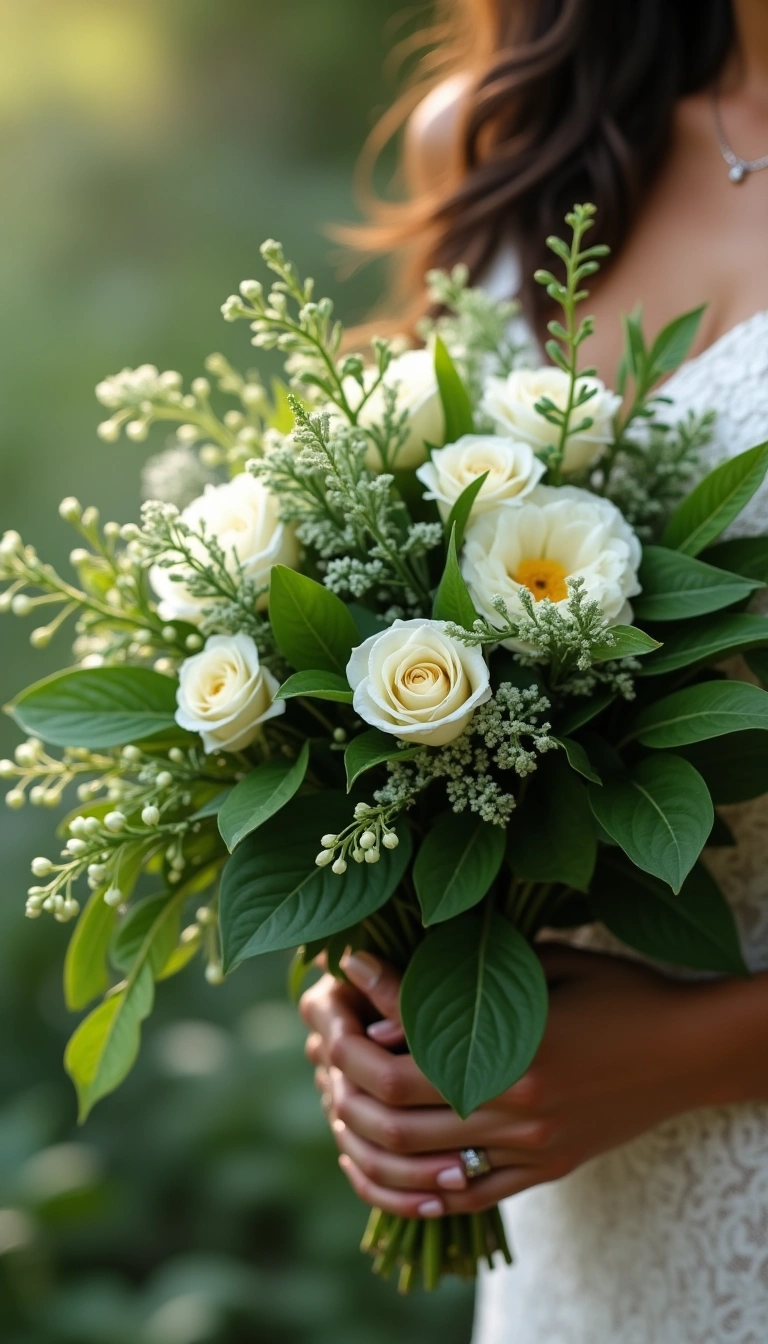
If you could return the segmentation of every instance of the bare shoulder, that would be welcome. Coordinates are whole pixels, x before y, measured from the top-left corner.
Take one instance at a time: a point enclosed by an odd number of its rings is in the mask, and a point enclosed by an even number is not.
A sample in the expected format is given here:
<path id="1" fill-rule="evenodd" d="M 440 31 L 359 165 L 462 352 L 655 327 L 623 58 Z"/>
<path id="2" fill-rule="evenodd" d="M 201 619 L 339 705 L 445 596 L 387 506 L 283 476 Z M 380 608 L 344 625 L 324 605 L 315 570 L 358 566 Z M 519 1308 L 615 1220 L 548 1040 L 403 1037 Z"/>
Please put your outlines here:
<path id="1" fill-rule="evenodd" d="M 464 111 L 466 95 L 470 84 L 469 73 L 457 73 L 438 84 L 424 97 L 411 114 L 406 125 L 404 149 L 405 169 L 409 186 L 416 193 L 426 192 L 438 189 L 457 166 L 459 132 Z"/>

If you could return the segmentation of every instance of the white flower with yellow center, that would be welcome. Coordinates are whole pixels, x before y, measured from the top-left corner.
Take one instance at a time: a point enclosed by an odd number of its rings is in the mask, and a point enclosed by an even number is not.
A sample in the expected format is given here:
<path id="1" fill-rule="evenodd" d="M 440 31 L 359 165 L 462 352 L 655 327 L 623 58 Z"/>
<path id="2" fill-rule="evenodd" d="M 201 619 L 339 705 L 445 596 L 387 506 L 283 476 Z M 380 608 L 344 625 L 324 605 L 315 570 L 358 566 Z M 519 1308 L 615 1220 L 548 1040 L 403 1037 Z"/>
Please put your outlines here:
<path id="1" fill-rule="evenodd" d="M 502 505 L 517 505 L 533 490 L 545 472 L 545 467 L 528 444 L 492 435 L 470 435 L 463 436 L 455 442 L 433 452 L 430 460 L 417 469 L 416 475 L 425 487 L 425 499 L 436 500 L 443 522 L 447 519 L 453 505 L 468 485 L 487 472 L 486 478 L 473 504 L 471 517 Z"/>
<path id="2" fill-rule="evenodd" d="M 396 387 L 396 415 L 408 412 L 406 436 L 393 460 L 386 463 L 386 469 L 410 470 L 424 461 L 427 454 L 426 443 L 440 444 L 445 436 L 445 420 L 434 365 L 434 355 L 429 349 L 408 350 L 392 359 L 381 382 L 371 394 L 361 411 L 357 421 L 363 428 L 381 424 L 384 416 L 384 387 Z M 366 466 L 375 471 L 382 471 L 385 467 L 377 447 L 371 443 L 366 456 Z"/>
<path id="3" fill-rule="evenodd" d="M 500 619 L 492 603 L 495 596 L 503 598 L 511 620 L 524 616 L 519 590 L 526 587 L 537 601 L 547 598 L 567 616 L 568 578 L 583 577 L 586 597 L 598 602 L 609 624 L 631 622 L 632 614 L 629 598 L 641 591 L 637 576 L 642 550 L 638 539 L 617 508 L 608 501 L 580 488 L 539 486 L 515 509 L 498 508 L 471 521 L 466 533 L 461 569 L 476 607 L 493 625 Z M 511 639 L 506 647 L 520 647 Z"/>
<path id="4" fill-rule="evenodd" d="M 406 621 L 396 620 L 391 627 L 370 637 L 353 651 L 346 670 L 349 683 L 354 691 L 353 707 L 365 722 L 404 741 L 432 746 L 442 746 L 460 735 L 468 725 L 476 708 L 491 697 L 488 668 L 480 649 L 466 647 L 446 633 L 446 623 L 434 620 L 412 619 Z"/>
<path id="5" fill-rule="evenodd" d="M 497 432 L 525 441 L 538 452 L 559 440 L 559 429 L 534 408 L 542 399 L 549 398 L 559 410 L 566 410 L 570 377 L 558 367 L 545 367 L 535 370 L 515 370 L 505 378 L 491 377 L 486 381 L 481 407 L 492 421 Z M 593 421 L 590 427 L 568 435 L 561 469 L 567 473 L 585 469 L 594 463 L 614 437 L 613 420 L 621 404 L 621 396 L 607 389 L 600 379 L 593 377 L 581 377 L 576 381 L 576 397 L 586 389 L 594 393 L 585 403 L 572 412 L 571 425 L 578 426 L 585 418 Z"/>
<path id="6" fill-rule="evenodd" d="M 268 669 L 261 666 L 256 645 L 251 637 L 240 633 L 233 636 L 211 636 L 203 650 L 183 663 L 179 673 L 176 720 L 183 729 L 200 734 L 206 754 L 219 750 L 240 751 L 254 740 L 265 720 L 285 712 L 285 702 L 273 700 L 280 684 Z"/>
<path id="7" fill-rule="evenodd" d="M 298 546 L 292 529 L 279 520 L 276 500 L 261 480 L 244 471 L 218 487 L 211 485 L 181 513 L 181 519 L 197 533 L 204 527 L 206 536 L 214 538 L 223 551 L 228 569 L 233 576 L 242 576 L 265 589 L 257 604 L 262 610 L 268 603 L 267 589 L 272 567 L 279 563 L 295 569 L 298 562 Z M 202 618 L 207 600 L 191 593 L 184 579 L 188 571 L 182 563 L 166 568 L 155 564 L 150 571 L 150 581 L 159 599 L 158 612 L 163 621 L 183 620 L 197 624 Z M 192 537 L 189 549 L 203 560 L 206 556 L 205 543 Z"/>

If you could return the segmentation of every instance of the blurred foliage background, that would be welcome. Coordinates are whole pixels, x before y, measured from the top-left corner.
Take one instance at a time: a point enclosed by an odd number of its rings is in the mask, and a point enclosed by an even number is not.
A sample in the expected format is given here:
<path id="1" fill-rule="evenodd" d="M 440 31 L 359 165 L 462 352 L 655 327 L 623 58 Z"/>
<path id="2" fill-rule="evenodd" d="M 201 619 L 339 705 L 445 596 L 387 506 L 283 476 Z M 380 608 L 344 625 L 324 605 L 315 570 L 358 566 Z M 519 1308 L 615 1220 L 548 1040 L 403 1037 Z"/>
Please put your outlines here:
<path id="1" fill-rule="evenodd" d="M 376 108 L 392 95 L 381 72 L 400 0 L 0 0 L 0 381 L 0 531 L 12 525 L 60 565 L 74 542 L 55 509 L 70 492 L 122 522 L 138 515 L 140 460 L 162 444 L 103 446 L 94 435 L 99 413 L 91 389 L 105 373 L 147 361 L 194 376 L 212 348 L 244 364 L 252 353 L 244 329 L 224 326 L 217 307 L 242 277 L 258 271 L 258 242 L 273 234 L 321 285 L 336 285 L 324 223 L 353 215 L 351 176 L 354 159 Z M 438 1338 L 452 1344 L 469 1339 L 470 1294 L 459 1287 L 404 1302 L 372 1277 L 356 1246 L 366 1215 L 341 1176 L 301 1051 L 302 1033 L 285 995 L 283 959 L 247 964 L 220 990 L 209 989 L 196 966 L 162 987 L 136 1072 L 118 1094 L 102 1103 L 82 1131 L 75 1126 L 74 1098 L 60 1061 L 72 1024 L 63 1007 L 59 976 L 67 931 L 47 919 L 31 924 L 22 916 L 30 857 L 46 849 L 54 817 L 27 809 L 0 815 L 4 880 L 0 916 L 0 1336 L 5 1344 L 383 1344 Z M 0 691 L 4 703 L 19 687 L 67 661 L 66 635 L 43 654 L 28 648 L 28 625 L 3 619 Z M 371 270 L 346 283 L 339 297 L 343 317 L 357 318 L 374 302 L 382 277 Z M 7 719 L 0 724 L 0 755 L 10 754 L 17 736 Z"/>

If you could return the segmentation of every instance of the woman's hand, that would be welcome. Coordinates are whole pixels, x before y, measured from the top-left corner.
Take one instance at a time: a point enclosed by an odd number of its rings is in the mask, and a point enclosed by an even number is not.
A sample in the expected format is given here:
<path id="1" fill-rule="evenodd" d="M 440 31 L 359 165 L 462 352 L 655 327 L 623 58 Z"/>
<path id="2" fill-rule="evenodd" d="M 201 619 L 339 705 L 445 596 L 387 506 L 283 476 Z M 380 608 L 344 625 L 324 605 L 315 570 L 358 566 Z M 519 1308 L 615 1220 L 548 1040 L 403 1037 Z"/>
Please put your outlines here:
<path id="1" fill-rule="evenodd" d="M 526 1187 L 557 1179 L 598 1154 L 619 1145 L 668 1118 L 701 1105 L 768 1096 L 765 1013 L 768 984 L 764 976 L 752 982 L 679 983 L 633 962 L 552 945 L 538 947 L 550 986 L 550 1015 L 542 1045 L 529 1072 L 503 1095 L 461 1122 L 407 1055 L 389 1051 L 403 1040 L 398 1015 L 399 980 L 392 970 L 365 953 L 348 954 L 341 965 L 356 988 L 325 977 L 302 998 L 302 1014 L 312 1030 L 307 1046 L 341 1154 L 340 1163 L 358 1194 L 369 1203 L 398 1215 L 426 1217 L 481 1210 Z M 459 1160 L 460 1148 L 485 1147 L 493 1171 L 468 1183 Z M 372 1004 L 384 1020 L 373 1022 Z"/>

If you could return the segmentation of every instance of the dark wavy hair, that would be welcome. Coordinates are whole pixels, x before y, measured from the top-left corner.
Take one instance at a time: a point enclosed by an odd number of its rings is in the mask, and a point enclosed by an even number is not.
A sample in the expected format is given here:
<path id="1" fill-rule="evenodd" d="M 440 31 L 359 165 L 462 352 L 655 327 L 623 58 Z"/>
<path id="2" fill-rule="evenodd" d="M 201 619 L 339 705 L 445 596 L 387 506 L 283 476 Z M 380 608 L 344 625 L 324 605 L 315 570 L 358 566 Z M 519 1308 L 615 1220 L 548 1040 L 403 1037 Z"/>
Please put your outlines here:
<path id="1" fill-rule="evenodd" d="M 597 235 L 616 252 L 622 247 L 642 197 L 661 165 L 669 142 L 674 106 L 678 99 L 714 83 L 735 39 L 731 0 L 443 0 L 423 65 L 433 85 L 455 70 L 470 75 L 446 179 L 441 189 L 396 205 L 367 197 L 368 224 L 352 240 L 369 251 L 397 253 L 409 295 L 427 267 L 467 263 L 474 278 L 484 271 L 504 235 L 514 234 L 526 277 L 549 259 L 542 240 L 562 229 L 563 216 L 575 201 L 593 201 L 598 207 Z M 361 161 L 365 170 L 425 89 L 419 82 L 380 122 Z M 522 296 L 531 317 L 540 326 L 542 291 L 533 284 Z"/>

